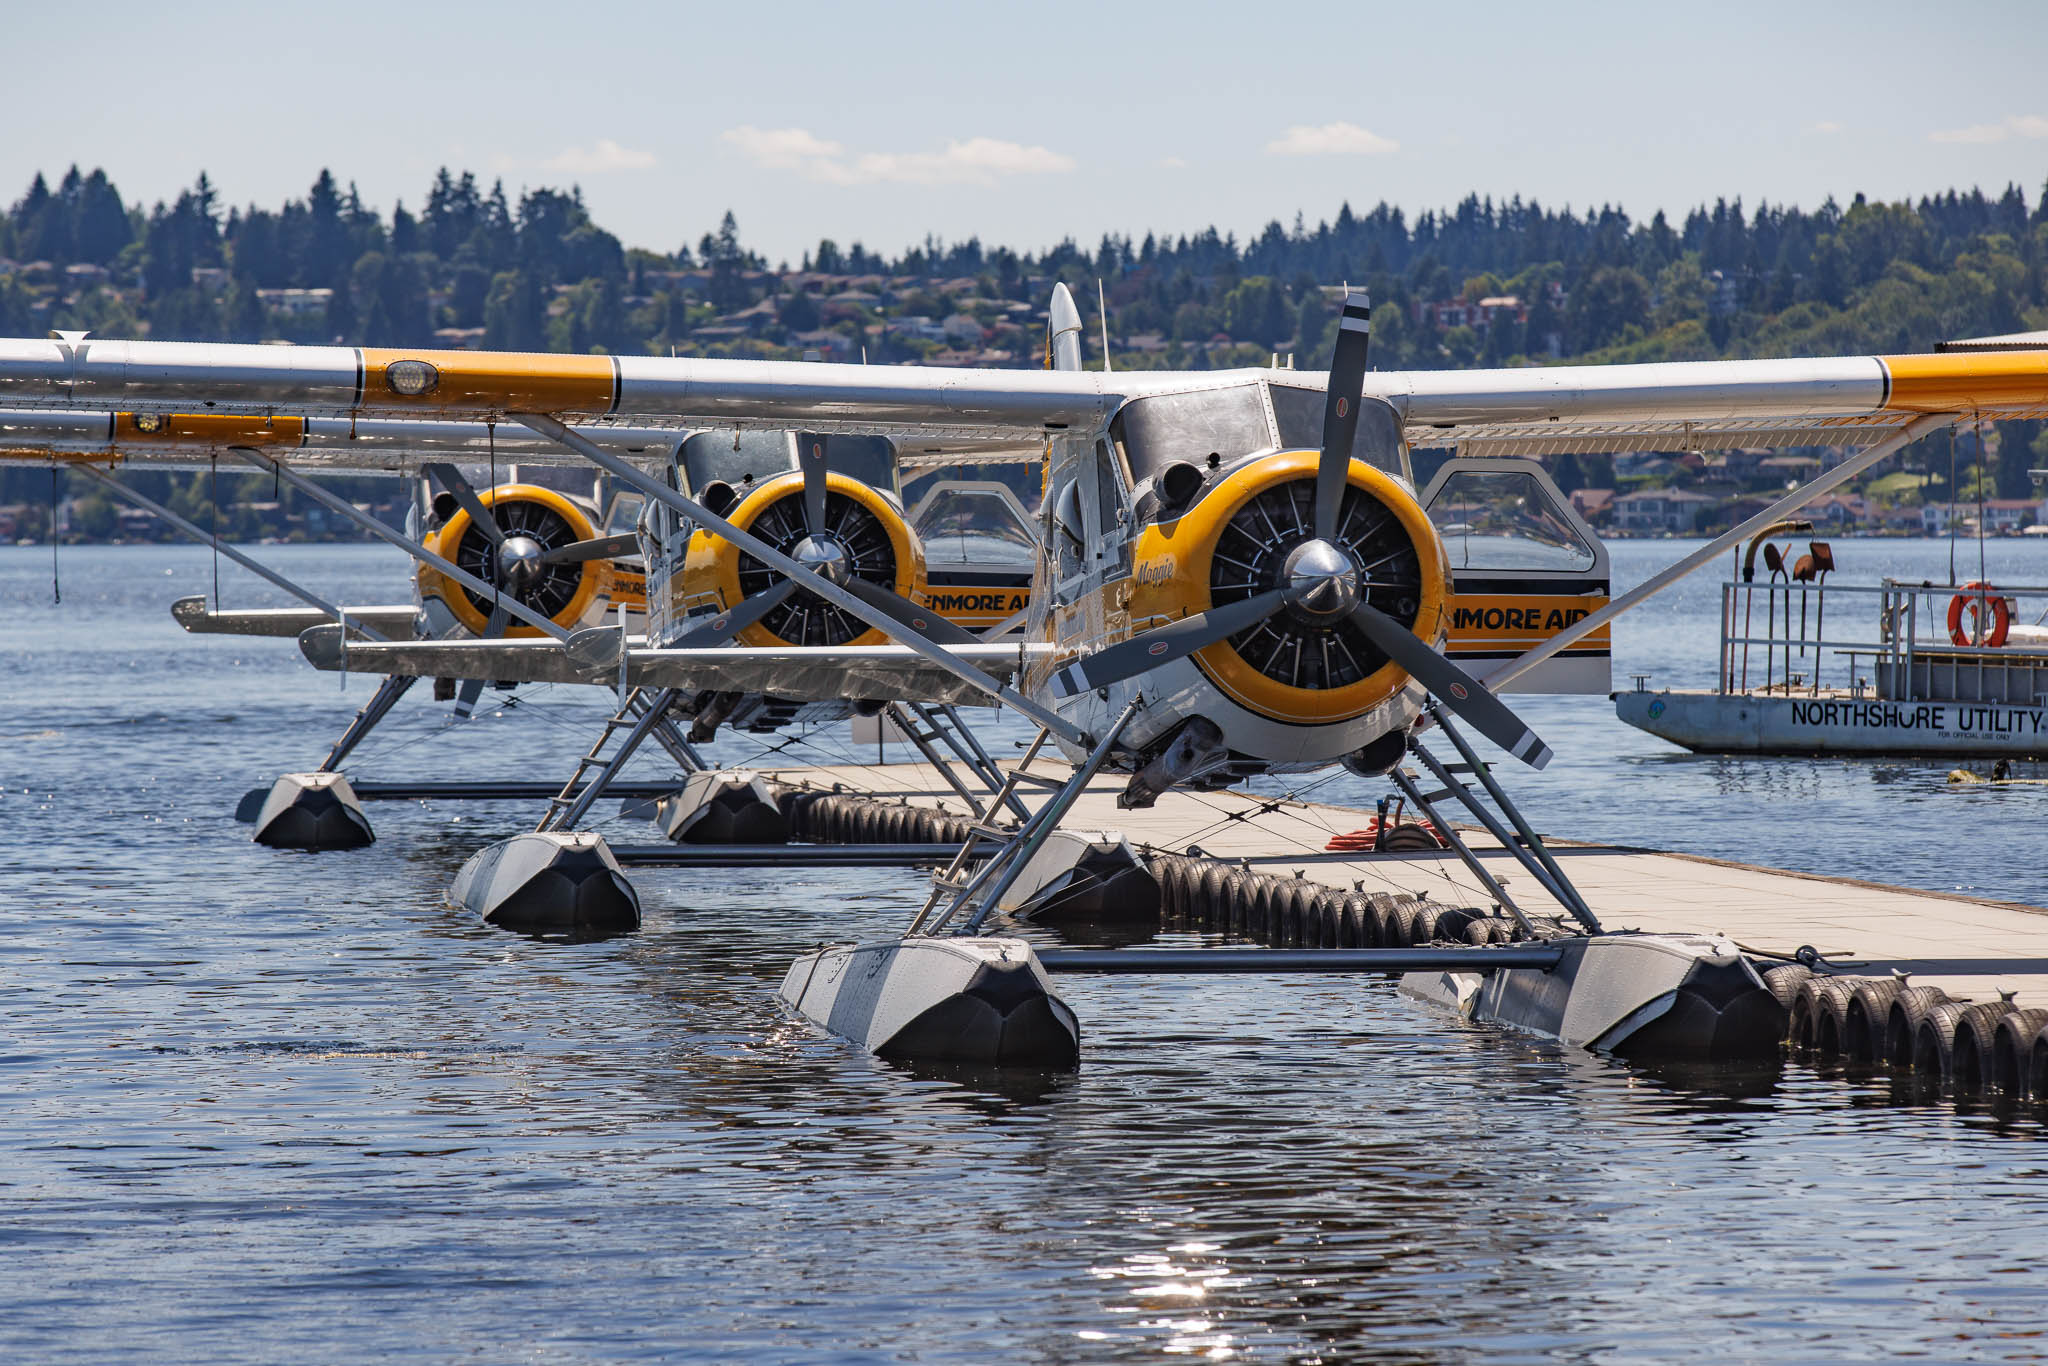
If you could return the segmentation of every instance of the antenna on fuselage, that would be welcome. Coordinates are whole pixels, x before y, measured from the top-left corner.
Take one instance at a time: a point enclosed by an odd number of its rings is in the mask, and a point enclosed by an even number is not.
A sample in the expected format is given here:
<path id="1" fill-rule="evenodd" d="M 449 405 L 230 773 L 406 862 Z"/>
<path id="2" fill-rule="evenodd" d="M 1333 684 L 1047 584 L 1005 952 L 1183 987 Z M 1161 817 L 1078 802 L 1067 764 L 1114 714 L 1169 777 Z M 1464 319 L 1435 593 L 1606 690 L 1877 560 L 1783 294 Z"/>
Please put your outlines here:
<path id="1" fill-rule="evenodd" d="M 1098 300 L 1103 349 L 1104 373 L 1111 371 L 1109 335 L 1107 329 L 1106 295 L 1102 278 L 1098 276 Z"/>

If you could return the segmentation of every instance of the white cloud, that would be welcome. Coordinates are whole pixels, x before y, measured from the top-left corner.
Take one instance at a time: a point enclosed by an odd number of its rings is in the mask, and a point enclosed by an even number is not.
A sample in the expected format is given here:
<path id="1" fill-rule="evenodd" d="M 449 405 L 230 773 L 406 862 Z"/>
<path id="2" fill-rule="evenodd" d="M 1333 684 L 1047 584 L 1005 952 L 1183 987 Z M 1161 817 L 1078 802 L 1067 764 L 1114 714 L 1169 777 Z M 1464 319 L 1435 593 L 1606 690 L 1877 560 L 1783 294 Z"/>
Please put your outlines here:
<path id="1" fill-rule="evenodd" d="M 1269 143 L 1265 149 L 1268 155 L 1292 157 L 1328 156 L 1370 156 L 1391 154 L 1398 151 L 1399 143 L 1351 123 L 1341 121 L 1318 126 L 1295 125 L 1287 128 L 1281 137 Z"/>
<path id="2" fill-rule="evenodd" d="M 1173 169 L 1181 169 L 1186 167 L 1188 163 L 1183 158 L 1176 156 L 1168 156 L 1159 163 L 1162 167 Z"/>
<path id="3" fill-rule="evenodd" d="M 1074 159 L 1042 147 L 983 137 L 948 142 L 942 152 L 864 153 L 849 158 L 843 145 L 798 128 L 767 130 L 744 126 L 726 131 L 721 138 L 755 164 L 768 169 L 795 171 L 817 182 L 840 185 L 881 183 L 993 185 L 1004 176 L 1064 173 L 1075 169 Z"/>
<path id="4" fill-rule="evenodd" d="M 1997 123 L 1979 124 L 1957 129 L 1935 131 L 1929 134 L 1929 141 L 1950 144 L 1985 144 L 2002 142 L 2012 138 L 2037 139 L 2048 138 L 2048 117 L 2036 115 L 2012 115 Z"/>
<path id="5" fill-rule="evenodd" d="M 1809 126 L 1808 132 L 1824 135 L 1832 135 L 1842 131 L 1842 125 L 1834 121 L 1821 121 Z"/>
<path id="6" fill-rule="evenodd" d="M 601 138 L 589 150 L 575 145 L 540 163 L 542 169 L 569 174 L 594 174 L 618 171 L 646 169 L 655 165 L 657 160 L 654 154 L 625 147 L 611 139 Z"/>
<path id="7" fill-rule="evenodd" d="M 749 125 L 728 130 L 722 134 L 722 139 L 756 164 L 770 169 L 803 170 L 815 163 L 832 161 L 843 153 L 842 144 L 818 138 L 804 129 L 762 130 Z"/>

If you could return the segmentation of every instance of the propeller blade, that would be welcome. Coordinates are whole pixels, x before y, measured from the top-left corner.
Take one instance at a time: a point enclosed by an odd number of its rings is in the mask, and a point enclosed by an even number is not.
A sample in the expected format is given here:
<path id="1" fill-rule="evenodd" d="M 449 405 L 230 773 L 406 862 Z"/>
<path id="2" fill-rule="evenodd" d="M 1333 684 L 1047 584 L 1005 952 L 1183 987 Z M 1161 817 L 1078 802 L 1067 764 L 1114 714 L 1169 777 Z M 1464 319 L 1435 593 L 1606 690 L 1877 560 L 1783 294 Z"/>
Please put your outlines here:
<path id="1" fill-rule="evenodd" d="M 865 603 L 932 641 L 945 646 L 976 645 L 982 643 L 979 638 L 952 623 L 933 609 L 921 606 L 879 585 L 851 575 L 844 586 Z"/>
<path id="2" fill-rule="evenodd" d="M 797 591 L 799 586 L 792 580 L 785 579 L 771 587 L 768 591 L 745 600 L 737 607 L 714 618 L 705 625 L 685 635 L 676 642 L 676 648 L 708 648 L 723 644 L 758 622 Z"/>
<path id="3" fill-rule="evenodd" d="M 1314 508 L 1315 536 L 1322 541 L 1335 540 L 1359 417 L 1370 338 L 1370 302 L 1364 292 L 1350 292 L 1344 302 L 1327 385 L 1321 454 L 1318 465 Z"/>
<path id="4" fill-rule="evenodd" d="M 457 695 L 453 714 L 457 720 L 469 719 L 486 682 L 483 678 L 464 679 Z M 509 611 L 501 601 L 494 605 L 480 639 L 503 637 L 511 619 Z"/>
<path id="5" fill-rule="evenodd" d="M 825 529 L 827 486 L 827 462 L 823 437 L 815 434 L 805 434 L 799 438 L 799 459 L 803 477 L 805 528 L 812 535 L 821 535 Z"/>
<path id="6" fill-rule="evenodd" d="M 1488 689 L 1394 619 L 1362 601 L 1352 609 L 1351 618 L 1379 648 L 1452 710 L 1495 744 L 1533 768 L 1543 769 L 1554 755 L 1550 748 L 1518 717 Z"/>
<path id="7" fill-rule="evenodd" d="M 507 538 L 488 508 L 483 504 L 473 488 L 452 463 L 423 464 L 422 471 L 436 479 L 457 501 L 494 547 L 502 545 Z"/>
<path id="8" fill-rule="evenodd" d="M 596 559 L 619 557 L 638 554 L 640 549 L 638 535 L 629 533 L 570 543 L 546 552 L 540 558 L 541 564 L 577 563 Z"/>
<path id="9" fill-rule="evenodd" d="M 1139 634 L 1059 669 L 1054 678 L 1054 689 L 1062 697 L 1117 683 L 1151 669 L 1184 657 L 1269 618 L 1285 605 L 1291 590 L 1274 589 L 1223 607 L 1214 608 Z"/>

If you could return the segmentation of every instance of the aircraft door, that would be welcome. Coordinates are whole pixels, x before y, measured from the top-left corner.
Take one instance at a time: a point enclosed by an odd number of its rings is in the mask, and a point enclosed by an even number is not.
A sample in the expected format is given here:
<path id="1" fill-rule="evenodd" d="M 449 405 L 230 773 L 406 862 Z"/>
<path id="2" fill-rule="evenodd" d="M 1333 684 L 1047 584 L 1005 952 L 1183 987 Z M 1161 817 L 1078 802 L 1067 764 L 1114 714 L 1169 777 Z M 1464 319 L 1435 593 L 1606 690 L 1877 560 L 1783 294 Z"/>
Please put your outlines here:
<path id="1" fill-rule="evenodd" d="M 1056 638 L 1064 643 L 1083 637 L 1085 621 L 1080 605 L 1093 559 L 1091 516 L 1096 497 L 1084 447 L 1077 451 L 1063 445 L 1055 450 L 1054 464 L 1043 503 L 1044 553 L 1048 558 L 1053 589 L 1052 614 Z"/>
<path id="2" fill-rule="evenodd" d="M 1480 679 L 1609 602 L 1609 560 L 1604 544 L 1534 459 L 1458 457 L 1444 463 L 1420 499 L 1445 546 L 1454 579 L 1445 654 Z M 1607 694 L 1611 689 L 1610 632 L 1604 628 L 1518 678 L 1506 692 Z"/>

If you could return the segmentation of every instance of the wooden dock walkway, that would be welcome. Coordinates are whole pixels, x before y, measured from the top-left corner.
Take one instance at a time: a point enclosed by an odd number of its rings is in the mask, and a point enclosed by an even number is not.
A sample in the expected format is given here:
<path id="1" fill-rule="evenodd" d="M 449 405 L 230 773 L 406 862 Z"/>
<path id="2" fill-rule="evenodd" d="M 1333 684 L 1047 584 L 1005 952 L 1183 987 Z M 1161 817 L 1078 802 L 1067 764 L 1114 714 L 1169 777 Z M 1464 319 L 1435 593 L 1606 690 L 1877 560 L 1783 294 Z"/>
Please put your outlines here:
<path id="1" fill-rule="evenodd" d="M 1747 865 L 1675 853 L 1546 838 L 1546 843 L 1607 930 L 1723 933 L 1755 954 L 1787 955 L 1808 944 L 1844 970 L 1868 976 L 1907 970 L 1916 985 L 1937 985 L 1959 1000 L 1990 1001 L 2011 990 L 2021 1006 L 2048 1007 L 2048 909 Z M 1104 777 L 1078 800 L 1065 829 L 1122 831 L 1133 846 L 1180 854 L 1195 846 L 1210 857 L 1286 874 L 1295 871 L 1329 886 L 1417 894 L 1446 905 L 1488 907 L 1492 900 L 1453 853 L 1355 855 L 1323 852 L 1331 836 L 1364 827 L 1373 813 L 1339 806 L 1230 792 L 1170 792 L 1149 810 L 1123 811 L 1115 806 L 1124 778 Z M 762 770 L 775 781 L 933 806 L 964 816 L 965 806 L 933 769 L 920 763 Z M 1459 826 L 1460 833 L 1511 896 L 1532 916 L 1564 912 L 1486 831 Z M 1065 766 L 1041 762 L 1033 771 L 1058 782 L 1071 773 Z M 1024 788 L 1027 803 L 1046 795 Z"/>

